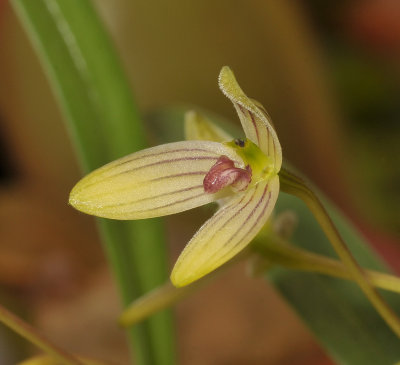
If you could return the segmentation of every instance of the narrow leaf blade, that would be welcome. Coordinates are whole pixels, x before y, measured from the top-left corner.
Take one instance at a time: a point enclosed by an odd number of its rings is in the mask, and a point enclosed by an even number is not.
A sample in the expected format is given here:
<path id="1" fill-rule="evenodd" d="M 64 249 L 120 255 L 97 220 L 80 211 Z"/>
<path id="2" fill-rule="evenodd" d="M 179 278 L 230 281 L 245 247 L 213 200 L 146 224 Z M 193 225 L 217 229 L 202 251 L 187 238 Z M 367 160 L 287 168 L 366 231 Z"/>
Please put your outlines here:
<path id="1" fill-rule="evenodd" d="M 13 4 L 35 46 L 66 119 L 66 124 L 78 152 L 79 159 L 84 171 L 88 172 L 124 155 L 143 148 L 144 135 L 127 80 L 109 38 L 104 29 L 90 2 L 86 0 L 13 0 Z M 167 277 L 165 248 L 162 229 L 159 220 L 136 222 L 115 222 L 99 219 L 105 250 L 119 284 L 124 305 L 128 305 L 133 299 L 165 281 Z M 153 364 L 157 363 L 174 364 L 172 325 L 170 315 L 163 313 L 131 331 L 138 363 L 143 364 Z"/>

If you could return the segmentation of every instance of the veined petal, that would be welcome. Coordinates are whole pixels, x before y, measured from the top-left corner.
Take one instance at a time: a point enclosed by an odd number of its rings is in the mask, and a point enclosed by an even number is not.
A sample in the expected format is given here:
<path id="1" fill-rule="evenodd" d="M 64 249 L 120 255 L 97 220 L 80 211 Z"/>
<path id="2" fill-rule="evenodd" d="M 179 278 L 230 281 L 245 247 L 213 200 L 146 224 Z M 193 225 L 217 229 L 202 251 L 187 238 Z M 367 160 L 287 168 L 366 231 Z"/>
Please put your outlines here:
<path id="1" fill-rule="evenodd" d="M 76 208 L 86 213 L 102 217 L 116 219 L 141 219 L 172 214 L 190 209 L 219 199 L 231 193 L 230 187 L 215 194 L 205 193 L 202 180 L 221 155 L 225 155 L 235 162 L 238 167 L 244 167 L 244 163 L 232 148 L 216 142 L 204 141 L 188 141 L 162 145 L 137 152 L 108 164 L 94 171 L 82 179 L 73 189 L 70 195 L 70 204 Z"/>
<path id="2" fill-rule="evenodd" d="M 247 245 L 256 235 L 266 222 L 271 213 L 276 201 L 279 191 L 279 176 L 274 176 L 270 181 L 266 180 L 259 183 L 252 188 L 242 193 L 238 194 L 219 209 L 200 229 L 188 244 L 178 259 L 171 275 L 171 280 L 176 287 L 184 286 L 196 280 L 217 268 L 233 257 Z"/>
<path id="3" fill-rule="evenodd" d="M 185 115 L 184 123 L 185 131 L 185 140 L 205 140 L 219 142 L 224 142 L 232 140 L 233 138 L 221 128 L 199 113 L 195 111 L 188 111 Z"/>
<path id="4" fill-rule="evenodd" d="M 221 71 L 219 77 L 219 86 L 223 93 L 232 101 L 241 121 L 241 123 L 247 137 L 261 149 L 265 154 L 273 159 L 275 170 L 279 172 L 282 162 L 282 153 L 280 144 L 275 131 L 270 122 L 270 118 L 261 104 L 247 97 L 238 84 L 233 73 L 229 67 L 224 66 Z"/>

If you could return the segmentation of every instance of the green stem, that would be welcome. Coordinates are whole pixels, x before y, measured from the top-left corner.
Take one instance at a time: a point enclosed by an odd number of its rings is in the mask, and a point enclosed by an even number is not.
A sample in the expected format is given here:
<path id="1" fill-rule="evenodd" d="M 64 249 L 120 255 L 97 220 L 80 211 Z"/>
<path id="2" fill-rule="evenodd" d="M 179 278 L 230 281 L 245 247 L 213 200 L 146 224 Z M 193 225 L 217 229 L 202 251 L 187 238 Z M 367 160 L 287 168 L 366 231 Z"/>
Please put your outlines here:
<path id="1" fill-rule="evenodd" d="M 307 186 L 303 180 L 285 169 L 280 170 L 281 189 L 285 192 L 296 196 L 304 201 L 313 214 L 328 238 L 339 257 L 348 270 L 349 273 L 360 287 L 377 311 L 396 335 L 400 338 L 400 321 L 397 315 L 389 306 L 371 284 L 361 268 L 351 253 L 335 226 L 324 207 L 314 192 Z"/>
<path id="2" fill-rule="evenodd" d="M 130 327 L 149 317 L 153 314 L 165 308 L 167 308 L 178 302 L 190 294 L 203 284 L 204 277 L 192 284 L 178 288 L 172 285 L 170 281 L 146 294 L 136 300 L 127 308 L 123 312 L 119 319 L 119 324 L 124 327 Z"/>
<path id="3" fill-rule="evenodd" d="M 269 235 L 258 236 L 253 242 L 251 246 L 255 252 L 263 256 L 269 262 L 273 264 L 278 264 L 286 268 L 317 273 L 354 281 L 354 279 L 342 262 L 331 258 L 310 252 L 294 246 L 276 235 L 268 234 Z M 371 270 L 362 269 L 364 273 L 373 286 L 393 292 L 400 293 L 400 278 L 392 275 Z"/>
<path id="4" fill-rule="evenodd" d="M 343 263 L 325 256 L 313 253 L 294 246 L 276 235 L 269 234 L 260 234 L 251 244 L 250 249 L 257 254 L 262 256 L 268 263 L 274 264 L 278 264 L 286 268 L 303 271 L 313 272 L 343 279 L 355 281 L 353 277 Z M 171 306 L 182 300 L 200 288 L 210 280 L 214 279 L 218 275 L 234 262 L 249 257 L 250 251 L 248 250 L 242 255 L 206 276 L 191 284 L 184 287 L 176 288 L 168 281 L 163 285 L 144 295 L 133 302 L 122 314 L 119 319 L 120 325 L 124 327 L 130 327 L 140 322 L 155 313 Z M 392 275 L 371 270 L 363 270 L 366 276 L 375 287 L 398 293 L 400 293 L 400 278 Z"/>
<path id="5" fill-rule="evenodd" d="M 1 322 L 30 342 L 34 344 L 53 357 L 61 364 L 68 365 L 83 365 L 78 359 L 67 353 L 62 350 L 62 349 L 51 343 L 44 337 L 38 333 L 36 331 L 34 328 L 12 313 L 2 306 L 0 304 L 0 322 Z"/>

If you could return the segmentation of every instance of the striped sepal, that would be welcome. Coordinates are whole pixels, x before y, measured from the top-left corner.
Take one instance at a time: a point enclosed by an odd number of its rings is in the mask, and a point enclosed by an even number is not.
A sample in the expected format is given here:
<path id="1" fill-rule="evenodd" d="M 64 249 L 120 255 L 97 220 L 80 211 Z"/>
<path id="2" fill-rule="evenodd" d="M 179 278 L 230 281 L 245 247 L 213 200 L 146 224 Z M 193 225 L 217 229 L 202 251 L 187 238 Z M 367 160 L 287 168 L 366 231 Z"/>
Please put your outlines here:
<path id="1" fill-rule="evenodd" d="M 247 97 L 238 84 L 233 73 L 228 66 L 223 67 L 219 76 L 219 86 L 223 93 L 232 101 L 241 121 L 242 126 L 248 139 L 259 146 L 264 153 L 271 158 L 274 163 L 275 170 L 279 172 L 282 162 L 282 153 L 280 144 L 275 131 L 271 124 L 269 116 L 261 104 Z"/>
<path id="2" fill-rule="evenodd" d="M 172 214 L 190 209 L 213 201 L 225 196 L 230 193 L 230 189 L 214 194 L 205 193 L 202 180 L 221 155 L 227 156 L 239 166 L 244 167 L 243 162 L 232 149 L 219 143 L 207 141 L 188 141 L 162 145 L 137 152 L 108 164 L 96 170 L 81 180 L 73 189 L 70 196 L 70 204 L 79 210 L 89 214 L 114 219 L 141 219 Z"/>
<path id="3" fill-rule="evenodd" d="M 187 285 L 217 268 L 229 260 L 245 247 L 256 235 L 266 222 L 271 213 L 276 201 L 279 191 L 279 179 L 276 175 L 271 181 L 262 181 L 252 188 L 240 194 L 236 194 L 234 198 L 230 200 L 211 217 L 199 230 L 185 248 L 174 267 L 171 277 L 172 282 L 177 286 Z"/>

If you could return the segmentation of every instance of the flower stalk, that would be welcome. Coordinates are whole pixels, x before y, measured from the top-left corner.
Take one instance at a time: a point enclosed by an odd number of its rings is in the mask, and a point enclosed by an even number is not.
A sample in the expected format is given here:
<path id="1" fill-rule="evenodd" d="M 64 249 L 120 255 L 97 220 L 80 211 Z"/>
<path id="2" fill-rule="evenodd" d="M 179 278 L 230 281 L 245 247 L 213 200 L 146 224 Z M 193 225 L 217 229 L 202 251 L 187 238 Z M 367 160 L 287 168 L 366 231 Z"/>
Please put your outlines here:
<path id="1" fill-rule="evenodd" d="M 346 266 L 342 262 L 319 254 L 313 253 L 295 246 L 284 239 L 268 230 L 268 232 L 261 231 L 248 248 L 241 255 L 230 261 L 218 269 L 189 285 L 178 288 L 168 282 L 136 300 L 122 313 L 119 319 L 119 324 L 124 327 L 131 327 L 157 312 L 161 310 L 169 307 L 179 302 L 201 288 L 211 280 L 215 279 L 218 275 L 232 264 L 250 257 L 254 254 L 266 261 L 269 265 L 266 267 L 270 268 L 277 265 L 290 269 L 316 273 L 347 280 L 354 281 L 354 277 L 350 273 Z M 389 274 L 376 271 L 363 269 L 364 274 L 375 287 L 394 292 L 400 293 L 400 278 Z"/>
<path id="2" fill-rule="evenodd" d="M 354 279 L 344 264 L 337 260 L 299 248 L 276 235 L 270 233 L 267 235 L 258 235 L 251 245 L 251 247 L 256 253 L 260 255 L 271 264 L 275 265 L 279 265 L 289 269 L 312 272 L 338 278 L 354 281 Z M 361 269 L 365 275 L 374 287 L 393 292 L 400 293 L 400 278 L 393 275 L 372 270 Z"/>

